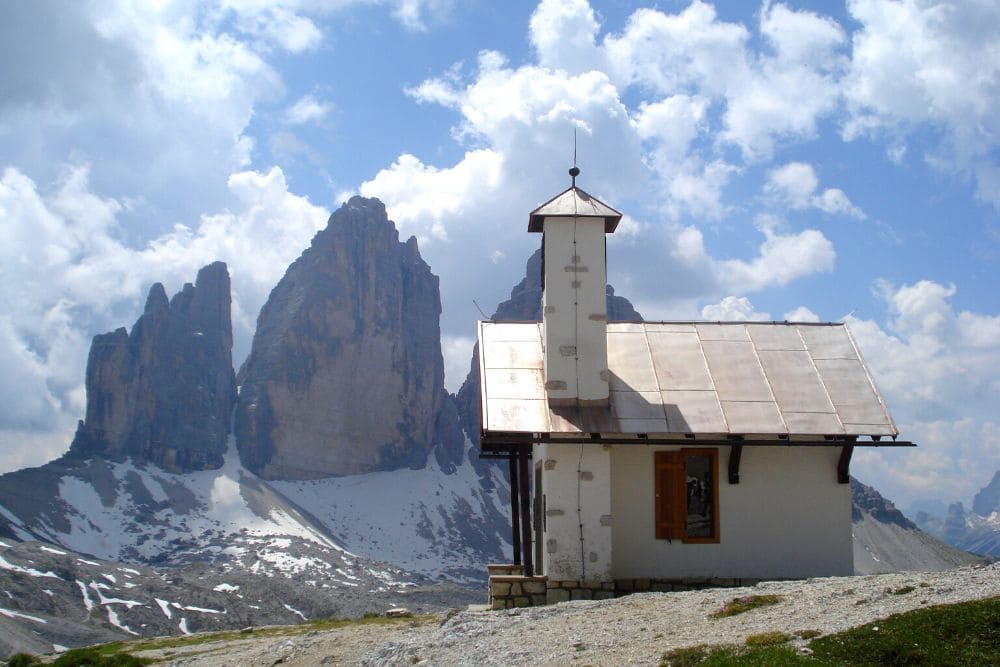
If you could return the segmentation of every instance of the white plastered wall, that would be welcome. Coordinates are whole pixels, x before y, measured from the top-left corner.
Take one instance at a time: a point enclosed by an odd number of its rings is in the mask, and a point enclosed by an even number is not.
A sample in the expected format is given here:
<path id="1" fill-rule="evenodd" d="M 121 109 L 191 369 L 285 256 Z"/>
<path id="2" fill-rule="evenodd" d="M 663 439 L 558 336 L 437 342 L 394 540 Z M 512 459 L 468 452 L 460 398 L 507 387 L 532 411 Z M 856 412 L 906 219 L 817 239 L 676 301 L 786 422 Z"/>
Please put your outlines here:
<path id="1" fill-rule="evenodd" d="M 550 399 L 599 403 L 607 401 L 609 391 L 607 369 L 605 228 L 603 218 L 555 217 L 544 220 L 545 246 L 545 284 L 542 303 L 543 311 L 546 388 Z"/>
<path id="2" fill-rule="evenodd" d="M 545 513 L 542 546 L 542 573 L 555 580 L 611 581 L 612 536 L 610 523 L 611 503 L 611 470 L 609 449 L 600 445 L 545 443 L 536 447 L 536 462 L 542 466 L 542 491 L 545 495 Z M 581 522 L 583 539 L 581 544 Z"/>
<path id="3" fill-rule="evenodd" d="M 727 468 L 729 447 L 718 449 L 720 542 L 716 544 L 693 544 L 655 539 L 654 451 L 677 448 L 620 445 L 611 447 L 613 538 L 613 578 L 673 578 L 696 577 L 796 578 L 853 574 L 853 558 L 850 485 L 837 483 L 838 447 L 743 447 L 739 485 L 728 484 Z"/>

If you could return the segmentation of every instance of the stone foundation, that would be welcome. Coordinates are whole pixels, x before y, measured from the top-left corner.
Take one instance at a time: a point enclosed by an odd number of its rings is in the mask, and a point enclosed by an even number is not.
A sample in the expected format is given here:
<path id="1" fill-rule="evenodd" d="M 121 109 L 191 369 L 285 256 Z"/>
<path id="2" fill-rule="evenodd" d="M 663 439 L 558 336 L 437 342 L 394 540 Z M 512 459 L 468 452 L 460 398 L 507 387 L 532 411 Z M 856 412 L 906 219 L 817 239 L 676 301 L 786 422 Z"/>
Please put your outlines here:
<path id="1" fill-rule="evenodd" d="M 750 586 L 758 584 L 761 579 L 741 578 L 700 578 L 666 579 L 634 578 L 605 581 L 551 580 L 545 576 L 524 576 L 522 566 L 501 564 L 488 566 L 489 605 L 495 610 L 519 607 L 540 606 L 575 600 L 594 600 L 609 599 L 637 592 L 672 592 L 711 588 Z"/>
<path id="2" fill-rule="evenodd" d="M 615 582 L 580 581 L 574 580 L 546 580 L 546 604 L 553 604 L 573 600 L 610 599 L 616 597 Z"/>

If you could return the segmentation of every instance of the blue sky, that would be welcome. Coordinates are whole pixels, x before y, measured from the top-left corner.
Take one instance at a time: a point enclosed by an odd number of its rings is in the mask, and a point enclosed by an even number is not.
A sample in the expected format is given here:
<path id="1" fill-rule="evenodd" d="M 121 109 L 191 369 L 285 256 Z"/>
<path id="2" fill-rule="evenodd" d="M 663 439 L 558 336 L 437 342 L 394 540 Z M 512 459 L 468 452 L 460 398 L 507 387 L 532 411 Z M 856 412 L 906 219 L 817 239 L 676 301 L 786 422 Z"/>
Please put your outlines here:
<path id="1" fill-rule="evenodd" d="M 9 55 L 0 64 L 0 224 L 5 232 L 0 303 L 0 469 L 43 463 L 66 449 L 85 404 L 83 376 L 91 336 L 135 321 L 151 282 L 162 281 L 171 293 L 216 258 L 228 262 L 233 279 L 236 364 L 247 352 L 256 314 L 271 288 L 341 201 L 355 193 L 383 199 L 403 238 L 417 235 L 422 254 L 441 279 L 446 383 L 454 391 L 468 369 L 477 303 L 490 312 L 523 274 L 525 261 L 540 239 L 525 232 L 528 210 L 566 187 L 576 129 L 582 187 L 625 213 L 626 219 L 609 242 L 609 280 L 649 319 L 847 319 L 905 438 L 920 442 L 919 450 L 861 452 L 853 472 L 904 506 L 917 499 L 969 500 L 1000 466 L 1000 114 L 1000 7 L 990 1 L 709 2 L 455 2 L 448 0 L 241 0 L 139 2 L 5 3 L 0 8 L 0 36 Z"/>

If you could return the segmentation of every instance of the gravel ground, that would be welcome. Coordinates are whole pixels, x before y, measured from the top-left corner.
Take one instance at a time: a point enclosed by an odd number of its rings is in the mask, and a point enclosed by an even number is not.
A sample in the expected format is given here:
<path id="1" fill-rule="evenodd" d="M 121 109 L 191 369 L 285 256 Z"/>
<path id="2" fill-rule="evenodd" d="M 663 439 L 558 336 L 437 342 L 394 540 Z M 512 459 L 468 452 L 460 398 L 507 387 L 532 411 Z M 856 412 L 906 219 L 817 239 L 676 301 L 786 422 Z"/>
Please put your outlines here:
<path id="1" fill-rule="evenodd" d="M 501 611 L 461 611 L 438 623 L 402 622 L 393 626 L 359 625 L 279 639 L 230 642 L 209 654 L 184 657 L 179 652 L 166 660 L 171 664 L 190 666 L 272 666 L 278 663 L 294 667 L 325 664 L 380 666 L 385 665 L 656 665 L 667 650 L 694 645 L 742 643 L 748 635 L 777 630 L 788 632 L 815 629 L 825 635 L 918 607 L 1000 596 L 1000 562 L 987 566 L 961 568 L 942 572 L 904 573 L 815 579 L 787 582 L 767 582 L 751 587 L 671 593 L 644 593 L 606 601 L 575 601 L 547 607 Z M 778 604 L 722 619 L 709 617 L 733 597 L 775 593 L 783 598 Z M 895 592 L 912 586 L 911 592 Z"/>

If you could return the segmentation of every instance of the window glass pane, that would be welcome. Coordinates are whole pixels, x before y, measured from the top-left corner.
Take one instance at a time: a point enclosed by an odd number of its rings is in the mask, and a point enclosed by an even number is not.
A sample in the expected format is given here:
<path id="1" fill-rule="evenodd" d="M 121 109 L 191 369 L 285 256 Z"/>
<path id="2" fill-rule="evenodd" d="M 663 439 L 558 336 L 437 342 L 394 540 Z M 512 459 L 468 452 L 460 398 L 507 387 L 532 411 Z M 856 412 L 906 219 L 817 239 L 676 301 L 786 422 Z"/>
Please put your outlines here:
<path id="1" fill-rule="evenodd" d="M 690 455 L 685 457 L 685 466 L 687 493 L 687 510 L 686 531 L 688 537 L 713 537 L 713 512 L 712 501 L 713 497 L 712 480 L 713 476 L 711 467 L 712 457 L 707 455 Z"/>

